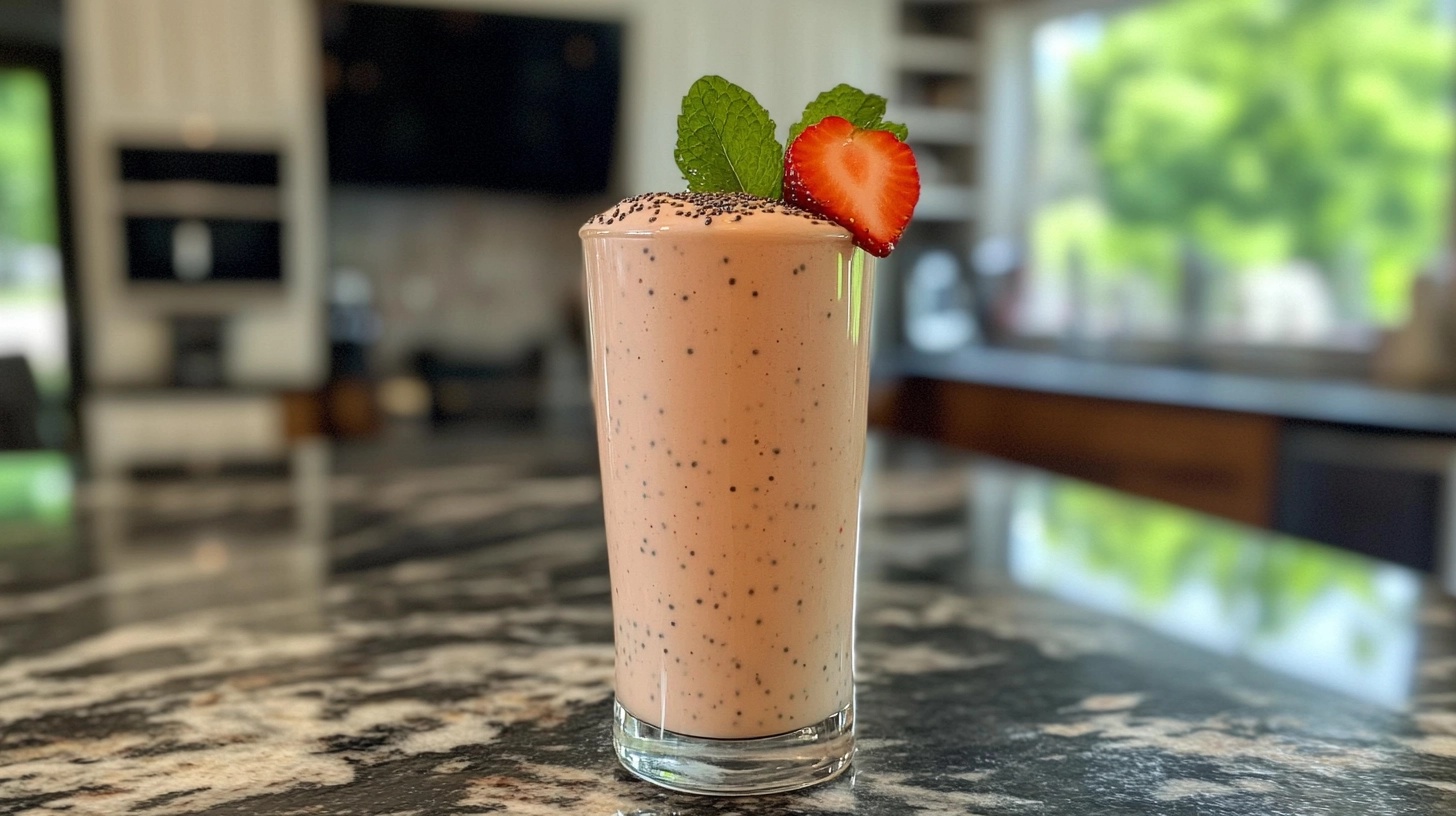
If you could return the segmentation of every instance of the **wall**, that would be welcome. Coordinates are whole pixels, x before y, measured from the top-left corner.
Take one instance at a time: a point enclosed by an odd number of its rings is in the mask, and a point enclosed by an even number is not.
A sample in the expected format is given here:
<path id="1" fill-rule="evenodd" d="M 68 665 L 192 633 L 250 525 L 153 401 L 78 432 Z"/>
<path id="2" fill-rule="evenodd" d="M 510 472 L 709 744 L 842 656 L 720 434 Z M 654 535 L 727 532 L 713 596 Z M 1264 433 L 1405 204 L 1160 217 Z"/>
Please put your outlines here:
<path id="1" fill-rule="evenodd" d="M 491 192 L 336 188 L 329 194 L 329 239 L 333 269 L 356 269 L 369 279 L 382 328 L 372 359 L 379 374 L 404 371 L 414 350 L 433 349 L 482 360 L 508 358 L 565 329 L 564 304 L 578 292 L 581 250 L 576 231 L 587 218 L 609 205 L 615 198 L 569 200 Z"/>
<path id="2" fill-rule="evenodd" d="M 888 55 L 899 3 L 886 0 L 741 0 L 737 2 L 682 2 L 678 0 L 636 0 L 635 29 L 629 37 L 629 93 L 626 99 L 629 127 L 625 134 L 624 179 L 632 192 L 682 188 L 682 179 L 672 162 L 680 100 L 691 82 L 703 74 L 720 74 L 751 91 L 775 118 L 782 138 L 813 96 L 842 82 L 867 90 L 893 97 Z"/>

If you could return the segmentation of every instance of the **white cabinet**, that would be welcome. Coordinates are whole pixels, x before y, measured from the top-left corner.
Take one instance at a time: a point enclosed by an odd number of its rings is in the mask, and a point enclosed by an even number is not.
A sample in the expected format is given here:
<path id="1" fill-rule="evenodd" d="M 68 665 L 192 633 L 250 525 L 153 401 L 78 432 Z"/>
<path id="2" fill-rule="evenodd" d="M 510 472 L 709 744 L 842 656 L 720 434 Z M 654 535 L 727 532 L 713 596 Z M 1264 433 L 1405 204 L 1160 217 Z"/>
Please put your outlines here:
<path id="1" fill-rule="evenodd" d="M 286 455 L 288 448 L 280 402 L 273 395 L 218 393 L 160 392 L 153 394 L 102 395 L 88 400 L 83 414 L 92 469 L 98 473 L 124 473 L 130 468 L 147 465 L 194 464 L 279 460 Z"/>
<path id="2" fill-rule="evenodd" d="M 281 170 L 279 189 L 284 231 L 284 289 L 278 296 L 243 307 L 229 319 L 228 375 L 232 384 L 257 387 L 312 388 L 322 383 L 325 365 L 323 314 L 325 168 L 316 9 L 314 0 L 69 0 L 66 6 L 69 134 L 79 285 L 83 307 L 86 369 L 93 389 L 165 384 L 171 361 L 165 311 L 127 290 L 117 150 L 121 147 L 253 149 L 279 153 Z"/>
<path id="3" fill-rule="evenodd" d="M 147 126 L 191 123 L 192 128 L 204 128 L 202 116 L 223 130 L 238 127 L 250 130 L 278 125 L 302 105 L 318 103 L 304 92 L 312 86 L 303 72 L 317 71 L 317 61 L 302 51 L 300 38 L 313 29 L 309 4 L 290 0 L 73 0 L 69 10 L 78 43 L 85 43 L 85 55 L 76 57 L 88 80 L 81 87 L 84 104 L 97 121 Z"/>

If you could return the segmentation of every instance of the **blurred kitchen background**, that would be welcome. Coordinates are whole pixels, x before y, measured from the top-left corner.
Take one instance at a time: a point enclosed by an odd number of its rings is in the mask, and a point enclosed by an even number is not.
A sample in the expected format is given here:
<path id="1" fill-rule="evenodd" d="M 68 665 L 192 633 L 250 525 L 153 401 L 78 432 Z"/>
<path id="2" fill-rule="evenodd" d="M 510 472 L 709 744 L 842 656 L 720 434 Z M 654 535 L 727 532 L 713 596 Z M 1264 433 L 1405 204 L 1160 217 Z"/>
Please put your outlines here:
<path id="1" fill-rule="evenodd" d="M 397 0 L 391 3 L 293 0 L 0 0 L 0 550 L 37 553 L 74 534 L 78 485 L 254 470 L 306 471 L 323 438 L 336 450 L 490 426 L 585 431 L 591 425 L 580 310 L 578 225 L 625 194 L 683 187 L 672 159 L 678 101 L 694 77 L 717 72 L 749 88 L 787 126 L 815 93 L 843 81 L 885 94 L 910 130 L 925 188 L 902 248 L 882 268 L 876 315 L 873 422 L 1242 522 L 1449 574 L 1456 549 L 1456 289 L 1451 249 L 1456 135 L 1456 0 L 742 0 Z"/>

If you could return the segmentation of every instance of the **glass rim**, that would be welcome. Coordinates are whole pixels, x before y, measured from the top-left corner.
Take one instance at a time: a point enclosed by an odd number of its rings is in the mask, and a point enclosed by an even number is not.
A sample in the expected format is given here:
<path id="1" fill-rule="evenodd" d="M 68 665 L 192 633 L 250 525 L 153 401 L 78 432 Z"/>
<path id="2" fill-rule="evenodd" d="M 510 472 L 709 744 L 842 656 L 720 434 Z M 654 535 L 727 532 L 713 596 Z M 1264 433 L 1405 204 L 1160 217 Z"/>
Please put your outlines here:
<path id="1" fill-rule="evenodd" d="M 669 227 L 646 229 L 624 229 L 588 224 L 579 229 L 578 234 L 583 241 L 595 238 L 610 238 L 634 240 L 659 240 L 668 238 L 686 240 L 725 240 L 788 243 L 835 242 L 840 241 L 853 242 L 853 236 L 850 231 L 832 222 L 825 221 L 825 229 L 798 233 L 764 229 L 754 226 L 747 227 L 727 223 L 721 227 L 674 230 Z"/>

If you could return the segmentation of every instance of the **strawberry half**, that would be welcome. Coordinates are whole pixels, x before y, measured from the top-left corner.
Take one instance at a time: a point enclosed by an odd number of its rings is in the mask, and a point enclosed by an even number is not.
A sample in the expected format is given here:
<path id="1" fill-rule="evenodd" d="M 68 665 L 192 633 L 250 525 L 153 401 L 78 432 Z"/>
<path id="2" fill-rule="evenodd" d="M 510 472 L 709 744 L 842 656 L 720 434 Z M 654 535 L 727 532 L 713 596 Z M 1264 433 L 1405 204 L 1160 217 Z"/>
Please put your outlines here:
<path id="1" fill-rule="evenodd" d="M 911 148 L 888 131 L 859 129 L 843 117 L 829 116 L 802 131 L 786 152 L 783 188 L 786 202 L 824 216 L 852 231 L 856 244 L 876 257 L 885 257 L 893 250 L 910 219 L 921 192 L 917 167 Z"/>

